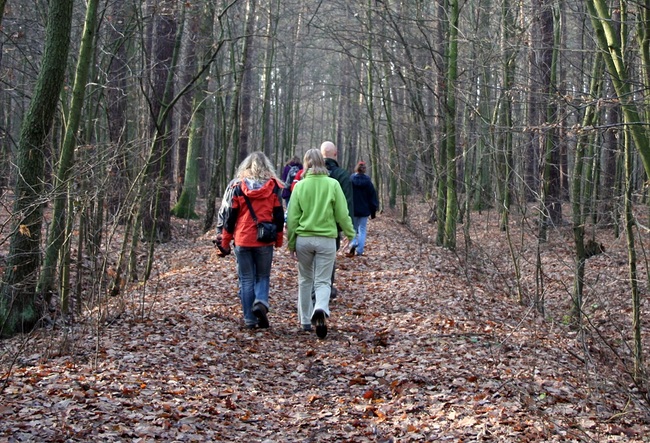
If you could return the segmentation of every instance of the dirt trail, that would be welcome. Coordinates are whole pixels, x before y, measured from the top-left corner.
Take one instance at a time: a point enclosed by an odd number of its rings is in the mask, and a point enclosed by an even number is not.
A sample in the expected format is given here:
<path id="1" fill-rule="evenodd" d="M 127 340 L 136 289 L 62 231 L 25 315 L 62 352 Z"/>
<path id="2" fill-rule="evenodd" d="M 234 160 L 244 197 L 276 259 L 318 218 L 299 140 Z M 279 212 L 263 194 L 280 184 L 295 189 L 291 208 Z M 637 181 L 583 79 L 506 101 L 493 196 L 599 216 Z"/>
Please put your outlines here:
<path id="1" fill-rule="evenodd" d="M 297 271 L 285 248 L 276 251 L 271 286 L 270 330 L 254 331 L 242 329 L 234 256 L 218 259 L 212 248 L 209 235 L 193 239 L 180 239 L 160 247 L 157 274 L 147 286 L 124 295 L 128 309 L 121 315 L 102 322 L 99 336 L 91 321 L 69 328 L 64 338 L 61 331 L 39 331 L 26 344 L 27 350 L 13 360 L 10 374 L 5 371 L 24 337 L 0 342 L 5 383 L 0 409 L 0 437 L 9 441 L 125 441 L 367 442 L 462 441 L 639 441 L 650 428 L 644 415 L 634 410 L 607 421 L 625 407 L 626 396 L 604 391 L 583 372 L 583 363 L 573 355 L 566 331 L 554 330 L 500 290 L 493 274 L 470 271 L 463 258 L 431 244 L 383 214 L 370 222 L 366 256 L 349 258 L 338 252 L 336 282 L 340 294 L 333 303 L 327 339 L 300 331 L 296 315 Z"/>

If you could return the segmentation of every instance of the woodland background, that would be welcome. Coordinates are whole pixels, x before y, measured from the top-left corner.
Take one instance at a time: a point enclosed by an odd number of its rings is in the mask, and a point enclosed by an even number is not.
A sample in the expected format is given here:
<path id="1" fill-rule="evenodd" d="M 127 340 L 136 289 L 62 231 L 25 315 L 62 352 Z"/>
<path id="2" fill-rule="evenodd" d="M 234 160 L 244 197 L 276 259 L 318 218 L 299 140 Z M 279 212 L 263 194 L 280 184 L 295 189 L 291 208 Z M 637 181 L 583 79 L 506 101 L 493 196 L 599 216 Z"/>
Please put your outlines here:
<path id="1" fill-rule="evenodd" d="M 432 362 L 453 361 L 443 385 L 468 387 L 486 374 L 457 376 L 460 337 L 475 346 L 486 333 L 502 349 L 537 358 L 505 363 L 498 358 L 487 363 L 468 350 L 466 365 L 531 376 L 566 360 L 569 370 L 545 372 L 541 390 L 503 392 L 500 384 L 457 398 L 467 402 L 517 397 L 517 402 L 479 411 L 520 411 L 516 424 L 489 435 L 470 424 L 469 437 L 507 439 L 524 427 L 522 420 L 554 394 L 550 416 L 561 410 L 567 420 L 536 425 L 531 440 L 642 437 L 647 421 L 647 289 L 647 178 L 650 168 L 648 87 L 650 83 L 650 5 L 643 2 L 592 0 L 573 2 L 559 0 L 322 1 L 238 0 L 211 2 L 0 1 L 0 187 L 2 191 L 0 322 L 3 351 L 5 432 L 30 426 L 28 415 L 56 404 L 27 392 L 63 395 L 62 413 L 38 429 L 64 429 L 63 438 L 86 438 L 64 418 L 76 413 L 82 393 L 112 385 L 96 377 L 100 362 L 117 365 L 107 380 L 126 375 L 122 352 L 129 340 L 166 339 L 167 332 L 146 330 L 180 322 L 179 333 L 210 313 L 191 314 L 197 301 L 162 297 L 176 286 L 213 271 L 230 283 L 213 291 L 236 293 L 232 263 L 213 261 L 209 249 L 219 197 L 242 157 L 262 149 L 280 169 L 285 161 L 330 138 L 338 145 L 341 166 L 350 170 L 359 159 L 367 161 L 382 204 L 375 258 L 367 268 L 341 270 L 350 283 L 360 276 L 377 302 L 348 306 L 347 314 L 365 319 L 346 341 L 374 351 L 376 344 L 398 337 L 387 366 L 423 372 L 422 378 L 393 377 L 341 376 L 348 386 L 380 383 L 388 391 L 349 397 L 372 407 L 361 414 L 371 428 L 337 422 L 348 438 L 434 440 L 449 428 L 421 430 L 420 423 L 399 431 L 382 424 L 389 414 L 377 406 L 388 399 L 399 401 L 405 393 L 434 386 L 428 354 L 444 349 Z M 241 331 L 205 338 L 200 331 L 198 362 L 211 342 L 233 359 L 244 351 L 258 356 L 255 339 L 274 349 L 276 361 L 286 361 L 281 351 L 294 345 L 253 336 L 251 349 Z M 194 421 L 167 400 L 157 405 L 169 424 L 141 434 L 126 425 L 109 438 L 153 438 Z M 391 409 L 395 423 L 411 416 L 448 417 L 450 403 L 435 402 L 430 391 L 411 407 Z M 230 392 L 244 380 L 224 371 L 225 386 L 214 391 L 230 411 L 243 394 Z M 575 391 L 605 393 L 584 402 L 566 393 L 565 379 L 579 367 Z M 203 307 L 234 323 L 235 311 L 231 298 Z M 128 358 L 137 366 L 158 351 L 139 345 Z M 513 334 L 493 332 L 500 327 L 525 332 L 514 349 L 500 346 Z M 313 357 L 331 344 L 310 345 L 296 357 Z M 125 335 L 115 343 L 120 353 L 102 341 L 109 330 Z M 141 390 L 123 382 L 117 390 L 130 400 Z M 395 269 L 401 272 L 374 288 L 372 280 Z M 360 357 L 353 352 L 334 364 L 346 368 Z M 538 348 L 538 341 L 549 334 L 562 341 Z M 187 404 L 187 380 L 181 377 L 184 390 L 171 392 Z M 475 315 L 488 316 L 470 327 L 459 320 Z M 295 371 L 284 365 L 281 374 L 304 373 L 314 362 Z M 277 270 L 292 269 L 279 252 Z M 223 360 L 249 375 L 246 364 Z M 174 314 L 168 314 L 158 301 L 172 303 Z M 406 289 L 411 275 L 417 291 L 393 292 Z M 289 275 L 279 288 L 294 287 Z M 143 339 L 131 335 L 143 324 Z M 459 281 L 443 280 L 448 271 Z M 140 386 L 152 383 L 142 375 Z"/>

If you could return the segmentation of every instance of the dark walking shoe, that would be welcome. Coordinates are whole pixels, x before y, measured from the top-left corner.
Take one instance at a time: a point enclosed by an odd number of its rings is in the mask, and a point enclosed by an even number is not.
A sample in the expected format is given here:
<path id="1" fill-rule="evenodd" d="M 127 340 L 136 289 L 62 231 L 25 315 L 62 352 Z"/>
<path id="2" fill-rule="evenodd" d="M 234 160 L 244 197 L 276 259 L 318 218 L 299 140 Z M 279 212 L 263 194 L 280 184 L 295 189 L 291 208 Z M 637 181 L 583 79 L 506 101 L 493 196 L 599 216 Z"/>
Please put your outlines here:
<path id="1" fill-rule="evenodd" d="M 347 256 L 345 257 L 353 257 L 355 256 L 356 246 L 351 246 L 349 250 L 345 255 Z"/>
<path id="2" fill-rule="evenodd" d="M 302 331 L 307 332 L 311 332 L 313 329 L 311 324 L 303 324 L 301 325 Z"/>
<path id="3" fill-rule="evenodd" d="M 313 314 L 311 320 L 312 324 L 315 325 L 316 333 L 319 339 L 324 339 L 327 335 L 327 327 L 325 322 L 326 316 L 325 312 L 321 309 L 317 309 Z"/>
<path id="4" fill-rule="evenodd" d="M 268 310 L 264 304 L 260 303 L 256 303 L 253 307 L 252 312 L 258 320 L 258 327 L 264 329 L 269 328 L 269 322 L 266 314 L 267 314 Z"/>
<path id="5" fill-rule="evenodd" d="M 333 285 L 331 286 L 330 299 L 336 299 L 337 297 L 338 291 Z"/>

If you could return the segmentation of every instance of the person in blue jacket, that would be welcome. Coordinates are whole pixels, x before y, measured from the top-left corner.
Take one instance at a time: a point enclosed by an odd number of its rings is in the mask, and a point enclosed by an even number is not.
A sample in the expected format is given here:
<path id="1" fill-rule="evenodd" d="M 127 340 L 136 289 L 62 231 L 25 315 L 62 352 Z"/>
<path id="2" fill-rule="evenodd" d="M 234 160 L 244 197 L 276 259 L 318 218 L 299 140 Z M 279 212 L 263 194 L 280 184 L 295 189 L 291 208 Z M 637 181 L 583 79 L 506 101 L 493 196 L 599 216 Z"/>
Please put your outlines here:
<path id="1" fill-rule="evenodd" d="M 366 173 L 366 163 L 360 160 L 355 169 L 355 173 L 351 175 L 350 179 L 352 184 L 354 207 L 353 223 L 356 234 L 354 239 L 350 242 L 350 246 L 346 256 L 351 257 L 358 255 L 363 255 L 367 236 L 367 225 L 368 217 L 374 219 L 379 205 L 376 190 L 370 178 Z"/>

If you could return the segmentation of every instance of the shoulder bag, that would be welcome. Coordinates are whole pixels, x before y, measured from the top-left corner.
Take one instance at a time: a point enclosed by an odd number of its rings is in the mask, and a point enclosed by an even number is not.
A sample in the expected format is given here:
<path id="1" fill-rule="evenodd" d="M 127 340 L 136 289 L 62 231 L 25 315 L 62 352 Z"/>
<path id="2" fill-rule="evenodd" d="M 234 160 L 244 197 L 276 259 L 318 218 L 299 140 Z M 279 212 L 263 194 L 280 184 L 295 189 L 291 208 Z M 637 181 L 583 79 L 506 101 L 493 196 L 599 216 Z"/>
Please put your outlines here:
<path id="1" fill-rule="evenodd" d="M 256 216 L 251 203 L 249 199 L 243 191 L 242 194 L 248 207 L 250 213 L 257 227 L 257 241 L 265 243 L 272 243 L 276 241 L 277 237 L 277 227 L 274 223 L 270 222 L 259 222 Z"/>

